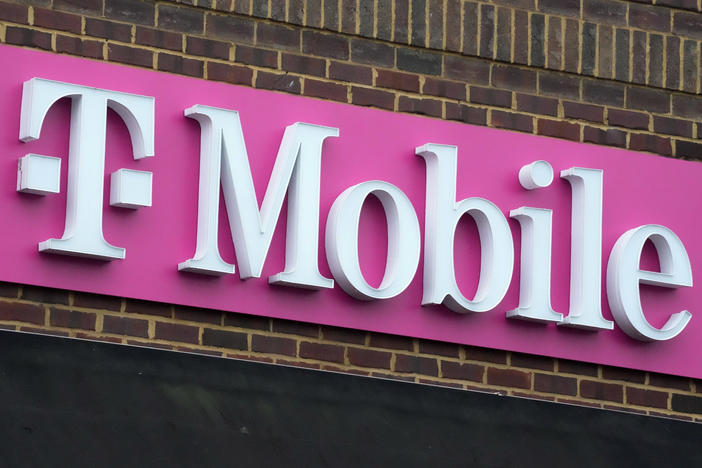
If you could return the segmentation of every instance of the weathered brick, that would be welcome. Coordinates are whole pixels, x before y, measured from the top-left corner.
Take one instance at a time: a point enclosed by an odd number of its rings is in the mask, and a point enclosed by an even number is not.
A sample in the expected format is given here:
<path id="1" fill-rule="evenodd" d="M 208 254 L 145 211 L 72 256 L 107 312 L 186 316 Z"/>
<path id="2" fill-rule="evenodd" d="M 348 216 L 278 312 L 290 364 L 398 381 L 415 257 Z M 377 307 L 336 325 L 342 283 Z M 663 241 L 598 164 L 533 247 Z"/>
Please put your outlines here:
<path id="1" fill-rule="evenodd" d="M 645 32 L 641 31 L 633 31 L 632 52 L 632 57 L 636 58 L 632 60 L 632 80 L 634 83 L 643 84 L 646 82 L 646 61 L 644 58 L 647 54 L 647 37 Z"/>
<path id="2" fill-rule="evenodd" d="M 657 6 L 641 5 L 632 3 L 629 5 L 628 24 L 633 27 L 651 31 L 669 32 L 671 27 L 671 10 Z"/>
<path id="3" fill-rule="evenodd" d="M 359 0 L 359 35 L 366 37 L 373 37 L 374 21 L 374 0 Z"/>
<path id="4" fill-rule="evenodd" d="M 197 77 L 203 77 L 204 67 L 204 62 L 201 60 L 187 58 L 173 54 L 159 53 L 158 56 L 157 66 L 158 70 L 190 76 Z M 211 68 L 208 66 L 208 75 Z M 211 61 L 208 65 L 213 65 Z"/>
<path id="5" fill-rule="evenodd" d="M 644 110 L 651 112 L 670 113 L 671 98 L 670 93 L 662 90 L 640 87 L 627 87 L 626 107 L 633 109 Z"/>
<path id="6" fill-rule="evenodd" d="M 463 30 L 462 53 L 466 55 L 477 55 L 478 51 L 478 27 L 479 23 L 478 14 L 478 4 L 476 3 L 462 1 L 463 13 Z"/>
<path id="7" fill-rule="evenodd" d="M 597 43 L 596 39 L 597 31 L 597 25 L 594 23 L 586 22 L 582 24 L 581 37 L 581 71 L 583 75 L 594 75 Z"/>
<path id="8" fill-rule="evenodd" d="M 508 387 L 522 388 L 527 389 L 531 387 L 531 373 L 513 369 L 507 369 L 491 367 L 487 367 L 487 384 Z"/>
<path id="9" fill-rule="evenodd" d="M 674 12 L 673 17 L 673 33 L 680 35 L 687 36 L 699 39 L 702 39 L 702 16 L 698 13 L 678 12 Z"/>
<path id="10" fill-rule="evenodd" d="M 487 125 L 487 110 L 485 109 L 448 102 L 445 105 L 445 119 L 462 121 L 462 122 L 479 125 Z"/>
<path id="11" fill-rule="evenodd" d="M 511 61 L 512 37 L 512 10 L 507 8 L 497 8 L 497 30 L 495 42 L 496 42 L 496 47 L 495 58 L 500 61 L 507 62 Z"/>
<path id="12" fill-rule="evenodd" d="M 682 81 L 682 89 L 687 92 L 696 92 L 698 84 L 698 70 L 700 57 L 698 53 L 698 45 L 697 41 L 685 40 L 683 43 L 683 58 Z"/>
<path id="13" fill-rule="evenodd" d="M 395 98 L 394 94 L 388 92 L 370 88 L 352 87 L 351 90 L 352 96 L 350 101 L 354 104 L 364 106 L 372 106 L 389 110 L 394 110 L 394 102 Z"/>
<path id="14" fill-rule="evenodd" d="M 105 18 L 114 19 L 120 21 L 137 24 L 152 26 L 155 24 L 155 3 L 141 0 L 105 0 L 104 11 Z"/>
<path id="15" fill-rule="evenodd" d="M 702 97 L 678 94 L 674 94 L 672 98 L 672 110 L 673 114 L 679 117 L 687 118 L 695 120 L 702 120 Z"/>
<path id="16" fill-rule="evenodd" d="M 593 143 L 602 145 L 622 147 L 622 148 L 626 146 L 626 133 L 620 130 L 614 129 L 608 129 L 604 130 L 599 128 L 585 126 L 583 133 L 583 141 L 589 143 Z"/>
<path id="17" fill-rule="evenodd" d="M 0 19 L 2 20 L 9 21 L 14 23 L 27 24 L 28 22 L 28 9 L 27 5 L 23 5 L 4 2 L 0 2 Z"/>
<path id="18" fill-rule="evenodd" d="M 304 85 L 304 95 L 343 102 L 347 102 L 347 86 L 339 84 L 306 78 Z"/>
<path id="19" fill-rule="evenodd" d="M 558 110 L 558 100 L 554 99 L 518 93 L 516 96 L 517 110 L 519 111 L 533 113 L 543 115 L 557 116 Z"/>
<path id="20" fill-rule="evenodd" d="M 89 14 L 98 15 L 102 14 L 103 4 L 103 0 L 53 0 L 53 8 L 83 14 Z"/>
<path id="21" fill-rule="evenodd" d="M 299 78 L 297 77 L 286 74 L 276 74 L 258 71 L 255 86 L 262 89 L 268 89 L 282 91 L 295 94 L 300 94 L 301 90 L 301 83 Z"/>
<path id="22" fill-rule="evenodd" d="M 40 8 L 34 8 L 34 25 L 46 28 L 70 32 L 77 34 L 81 34 L 81 17 L 78 15 Z"/>
<path id="23" fill-rule="evenodd" d="M 119 316 L 105 315 L 103 318 L 103 325 L 102 332 L 108 333 L 146 338 L 148 337 L 148 321 L 146 320 Z"/>
<path id="24" fill-rule="evenodd" d="M 137 44 L 149 46 L 153 47 L 178 51 L 182 51 L 182 34 L 169 31 L 165 31 L 156 29 L 143 27 L 140 26 L 136 28 L 135 41 Z"/>
<path id="25" fill-rule="evenodd" d="M 624 81 L 629 81 L 630 72 L 629 61 L 631 56 L 630 49 L 630 31 L 627 29 L 621 29 L 617 28 L 615 36 L 615 71 L 614 76 L 617 80 Z"/>
<path id="26" fill-rule="evenodd" d="M 465 100 L 466 96 L 466 88 L 464 83 L 460 83 L 433 78 L 425 78 L 422 93 L 426 95 L 439 96 L 459 100 Z"/>
<path id="27" fill-rule="evenodd" d="M 546 66 L 551 69 L 560 69 L 563 63 L 562 58 L 563 47 L 562 32 L 562 20 L 560 17 L 548 16 L 548 49 L 546 55 Z"/>
<path id="28" fill-rule="evenodd" d="M 341 10 L 340 14 L 341 18 L 341 31 L 348 34 L 354 34 L 356 31 L 356 0 L 341 0 Z"/>
<path id="29" fill-rule="evenodd" d="M 480 9 L 480 34 L 479 55 L 488 58 L 492 58 L 494 53 L 494 41 L 495 43 L 494 35 L 495 15 L 494 6 L 486 4 L 480 4 L 479 11 Z"/>
<path id="30" fill-rule="evenodd" d="M 47 33 L 27 28 L 8 26 L 7 25 L 5 35 L 5 42 L 9 44 L 28 46 L 35 47 L 47 50 L 51 50 L 51 35 Z"/>
<path id="31" fill-rule="evenodd" d="M 613 106 L 624 107 L 625 86 L 619 83 L 585 79 L 582 82 L 582 97 L 585 101 L 597 104 L 601 104 Z"/>
<path id="32" fill-rule="evenodd" d="M 323 27 L 326 29 L 330 29 L 334 31 L 339 31 L 339 19 L 338 2 L 334 2 L 324 1 L 324 23 Z M 256 3 L 265 3 L 263 2 L 253 2 Z"/>
<path id="33" fill-rule="evenodd" d="M 577 379 L 571 377 L 567 377 L 556 375 L 536 373 L 534 376 L 534 390 L 541 392 L 575 396 L 577 393 Z"/>
<path id="34" fill-rule="evenodd" d="M 537 75 L 535 71 L 528 69 L 524 69 L 507 65 L 493 65 L 492 72 L 492 84 L 497 87 L 518 91 L 536 93 Z"/>
<path id="35" fill-rule="evenodd" d="M 252 85 L 253 71 L 249 68 L 240 66 L 214 62 L 207 62 L 207 76 L 209 80 L 222 81 L 234 84 Z M 261 75 L 259 72 L 259 78 Z"/>
<path id="36" fill-rule="evenodd" d="M 454 52 L 460 52 L 461 36 L 461 5 L 463 2 L 459 0 L 447 0 L 446 5 L 445 28 L 446 50 Z"/>
<path id="37" fill-rule="evenodd" d="M 270 18 L 277 21 L 285 21 L 285 0 L 270 0 L 269 13 Z"/>
<path id="38" fill-rule="evenodd" d="M 312 27 L 319 28 L 322 26 L 321 19 L 321 15 L 322 9 L 321 0 L 306 0 L 306 24 Z"/>
<path id="39" fill-rule="evenodd" d="M 320 33 L 321 32 L 307 30 L 302 32 L 302 52 L 306 54 L 310 54 L 342 60 L 347 60 L 349 57 L 349 40 L 345 37 L 336 35 Z"/>
<path id="40" fill-rule="evenodd" d="M 676 155 L 681 156 L 698 159 L 702 159 L 702 144 L 679 140 L 676 143 Z"/>
<path id="41" fill-rule="evenodd" d="M 364 39 L 353 39 L 350 44 L 351 52 L 351 60 L 354 62 L 385 67 L 393 67 L 395 62 L 395 48 L 389 45 Z"/>
<path id="42" fill-rule="evenodd" d="M 344 347 L 339 345 L 319 343 L 309 342 L 301 342 L 299 355 L 303 358 L 319 360 L 340 363 L 344 363 Z"/>
<path id="43" fill-rule="evenodd" d="M 328 71 L 328 77 L 332 79 L 368 85 L 372 85 L 373 77 L 373 73 L 372 68 L 366 66 L 349 64 L 350 63 L 338 62 L 331 62 Z"/>
<path id="44" fill-rule="evenodd" d="M 229 59 L 230 49 L 231 47 L 229 43 L 197 37 L 188 37 L 186 44 L 186 53 L 193 55 L 197 55 L 201 56 L 227 60 Z"/>
<path id="45" fill-rule="evenodd" d="M 425 15 L 426 9 L 426 0 L 411 0 L 412 4 L 410 22 L 411 20 L 411 31 L 410 44 L 423 47 L 426 45 L 426 19 Z"/>
<path id="46" fill-rule="evenodd" d="M 419 80 L 418 76 L 405 73 L 386 70 L 378 70 L 376 78 L 376 86 L 386 88 L 394 89 L 411 92 L 419 93 Z"/>
<path id="47" fill-rule="evenodd" d="M 598 27 L 599 31 L 598 42 L 598 69 L 597 76 L 603 78 L 612 78 L 613 62 L 613 28 L 608 26 L 600 25 Z"/>
<path id="48" fill-rule="evenodd" d="M 470 86 L 470 101 L 475 103 L 510 108 L 512 101 L 512 93 L 508 91 L 474 86 Z"/>
<path id="49" fill-rule="evenodd" d="M 153 65 L 153 52 L 150 50 L 120 45 L 112 43 L 108 43 L 108 56 L 109 60 L 143 67 L 151 68 Z"/>
<path id="50" fill-rule="evenodd" d="M 443 0 L 429 0 L 429 4 L 427 10 L 428 16 L 427 35 L 428 47 L 434 49 L 441 49 L 443 46 L 443 13 L 444 9 Z M 372 0 L 365 0 L 371 3 L 372 3 Z"/>
<path id="51" fill-rule="evenodd" d="M 654 132 L 691 138 L 692 136 L 693 124 L 688 120 L 655 116 L 653 118 Z"/>
<path id="52" fill-rule="evenodd" d="M 376 37 L 381 40 L 391 41 L 393 32 L 392 23 L 392 0 L 377 0 L 377 33 Z"/>
<path id="53" fill-rule="evenodd" d="M 582 11 L 583 17 L 601 24 L 625 26 L 627 23 L 627 4 L 623 2 L 617 2 L 609 0 L 582 0 Z"/>
<path id="54" fill-rule="evenodd" d="M 580 16 L 580 0 L 538 0 L 538 9 L 544 12 L 557 14 L 579 18 Z"/>
<path id="55" fill-rule="evenodd" d="M 37 304 L 33 304 L 16 302 L 0 302 L 0 320 L 7 321 L 17 321 L 31 323 L 40 325 L 44 323 L 45 312 L 43 306 Z"/>
<path id="56" fill-rule="evenodd" d="M 56 35 L 56 52 L 61 53 L 66 53 L 74 55 L 78 55 L 86 57 L 99 59 L 103 57 L 103 43 L 99 41 L 87 40 L 82 40 L 79 38 L 60 35 Z"/>
<path id="57" fill-rule="evenodd" d="M 256 44 L 271 47 L 294 51 L 299 51 L 301 46 L 301 35 L 299 29 L 272 23 L 257 23 Z"/>
<path id="58" fill-rule="evenodd" d="M 155 326 L 155 334 L 154 338 L 170 341 L 174 341 L 197 344 L 198 342 L 199 329 L 194 326 L 179 324 L 161 322 L 157 322 Z"/>
<path id="59" fill-rule="evenodd" d="M 577 73 L 579 69 L 580 53 L 579 54 L 580 46 L 580 24 L 578 21 L 571 19 L 567 19 L 566 22 L 565 37 L 564 41 L 566 45 L 564 53 L 564 70 L 570 72 Z M 577 43 L 578 47 L 569 47 L 570 44 L 576 45 Z"/>
<path id="60" fill-rule="evenodd" d="M 669 393 L 632 387 L 626 387 L 626 403 L 634 405 L 661 408 L 667 408 Z"/>
<path id="61" fill-rule="evenodd" d="M 268 3 L 267 1 L 252 1 L 252 7 L 251 14 L 257 17 L 264 18 L 268 17 L 269 12 Z"/>
<path id="62" fill-rule="evenodd" d="M 415 73 L 434 75 L 440 75 L 442 68 L 442 58 L 441 54 L 428 51 L 418 50 L 400 47 L 396 49 L 397 58 L 396 59 L 398 69 Z"/>
<path id="63" fill-rule="evenodd" d="M 482 382 L 485 370 L 484 366 L 478 364 L 466 363 L 462 364 L 457 362 L 441 360 L 441 371 L 442 377 L 452 379 L 465 380 L 477 382 Z"/>
<path id="64" fill-rule="evenodd" d="M 252 337 L 251 347 L 252 351 L 257 352 L 276 354 L 291 356 L 295 356 L 297 346 L 295 340 L 288 338 L 260 335 L 253 334 Z"/>
<path id="65" fill-rule="evenodd" d="M 202 344 L 208 346 L 220 347 L 232 349 L 244 350 L 248 348 L 247 333 L 234 332 L 216 329 L 204 328 L 202 336 Z"/>
<path id="66" fill-rule="evenodd" d="M 580 380 L 580 395 L 585 398 L 610 401 L 622 403 L 623 401 L 623 386 L 620 384 L 607 383 L 590 380 Z"/>
<path id="67" fill-rule="evenodd" d="M 649 126 L 649 115 L 639 112 L 614 109 L 608 109 L 608 121 L 610 125 L 618 126 L 633 129 L 647 130 Z"/>
<path id="68" fill-rule="evenodd" d="M 444 76 L 471 84 L 488 85 L 490 74 L 490 63 L 486 61 L 467 57 L 451 55 L 444 56 Z"/>
<path id="69" fill-rule="evenodd" d="M 241 45 L 236 45 L 235 60 L 238 62 L 259 66 L 271 68 L 277 68 L 278 64 L 278 52 L 274 51 Z"/>
<path id="70" fill-rule="evenodd" d="M 664 66 L 663 63 L 663 36 L 656 34 L 649 34 L 649 38 L 648 69 L 649 69 L 648 84 L 653 86 L 660 87 L 663 85 Z"/>
<path id="71" fill-rule="evenodd" d="M 217 15 L 213 14 L 208 14 L 206 21 L 206 35 L 209 37 L 216 37 L 239 43 L 253 44 L 254 39 L 254 23 L 251 19 L 242 17 Z M 263 2 L 253 2 L 256 4 Z"/>
<path id="72" fill-rule="evenodd" d="M 283 53 L 281 62 L 283 70 L 290 72 L 302 74 L 313 75 L 324 77 L 326 73 L 326 61 L 322 59 L 293 54 Z"/>
<path id="73" fill-rule="evenodd" d="M 434 99 L 418 99 L 405 96 L 400 96 L 398 99 L 398 111 L 403 112 L 407 112 L 430 116 L 439 118 L 442 117 L 442 102 Z"/>
<path id="74" fill-rule="evenodd" d="M 580 140 L 580 125 L 575 123 L 565 122 L 556 120 L 544 119 L 537 119 L 537 134 L 578 141 Z"/>
<path id="75" fill-rule="evenodd" d="M 395 362 L 395 371 L 403 373 L 413 373 L 431 376 L 438 376 L 438 363 L 436 359 L 418 356 L 407 355 L 403 354 L 397 354 Z"/>
<path id="76" fill-rule="evenodd" d="M 348 351 L 349 364 L 361 367 L 390 369 L 391 353 L 387 352 L 367 349 L 350 347 Z"/>
<path id="77" fill-rule="evenodd" d="M 123 42 L 130 42 L 132 26 L 127 24 L 120 23 L 92 18 L 85 18 L 85 29 L 87 35 L 92 36 L 115 40 Z"/>
<path id="78" fill-rule="evenodd" d="M 527 65 L 529 61 L 528 51 L 530 38 L 529 33 L 529 21 L 528 12 L 519 10 L 514 10 L 514 36 L 513 40 L 514 50 L 513 52 L 514 62 L 518 64 Z"/>
<path id="79" fill-rule="evenodd" d="M 581 78 L 564 74 L 559 74 L 551 72 L 538 72 L 538 81 L 539 91 L 541 94 L 559 97 L 563 97 L 576 100 L 580 99 L 580 79 Z"/>
<path id="80" fill-rule="evenodd" d="M 545 20 L 543 15 L 535 14 L 531 14 L 531 40 L 530 59 L 530 63 L 532 66 L 541 67 L 545 66 Z"/>
<path id="81" fill-rule="evenodd" d="M 186 8 L 163 4 L 158 6 L 158 26 L 165 29 L 186 33 L 197 34 L 202 34 L 204 27 L 204 11 L 200 9 Z"/>
<path id="82" fill-rule="evenodd" d="M 697 0 L 657 0 L 656 3 L 658 5 L 663 5 L 672 7 L 697 11 L 698 7 Z"/>

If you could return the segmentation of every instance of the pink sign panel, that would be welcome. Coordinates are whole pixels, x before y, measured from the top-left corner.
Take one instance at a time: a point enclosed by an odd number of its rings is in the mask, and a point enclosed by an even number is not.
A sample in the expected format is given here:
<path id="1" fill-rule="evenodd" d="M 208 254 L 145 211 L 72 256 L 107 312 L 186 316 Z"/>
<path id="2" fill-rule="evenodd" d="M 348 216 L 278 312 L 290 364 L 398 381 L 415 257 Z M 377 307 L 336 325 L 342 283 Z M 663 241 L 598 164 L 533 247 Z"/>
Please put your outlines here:
<path id="1" fill-rule="evenodd" d="M 644 316 L 653 327 L 661 328 L 672 314 L 688 309 L 692 316 L 686 327 L 671 340 L 644 342 L 628 336 L 616 322 L 612 330 L 586 330 L 507 318 L 506 313 L 519 305 L 521 226 L 508 212 L 523 206 L 552 209 L 551 306 L 566 317 L 570 308 L 572 188 L 559 172 L 574 167 L 603 169 L 601 301 L 603 318 L 613 320 L 607 297 L 606 270 L 612 248 L 619 237 L 632 228 L 650 224 L 666 226 L 678 236 L 688 253 L 694 280 L 702 261 L 701 164 L 615 149 L 311 99 L 6 46 L 0 48 L 0 62 L 7 65 L 0 76 L 1 123 L 0 210 L 4 219 L 0 239 L 0 280 L 201 307 L 480 346 L 701 378 L 702 296 L 692 287 L 671 288 L 643 285 L 640 290 Z M 270 284 L 267 278 L 284 270 L 287 208 L 283 206 L 260 278 L 241 280 L 224 202 L 219 203 L 219 249 L 223 260 L 237 266 L 236 274 L 214 276 L 178 271 L 178 264 L 194 256 L 197 236 L 201 126 L 183 113 L 195 104 L 238 111 L 259 204 L 263 199 L 286 127 L 296 122 L 339 128 L 339 136 L 325 139 L 322 149 L 319 218 L 319 272 L 332 279 L 325 249 L 325 227 L 332 202 L 349 187 L 370 180 L 387 181 L 405 193 L 417 214 L 423 247 L 417 271 L 408 287 L 393 298 L 363 301 L 349 295 L 336 284 L 332 289 L 310 290 Z M 45 115 L 38 140 L 24 143 L 19 139 L 23 84 L 33 77 L 155 98 L 154 157 L 134 160 L 128 127 L 116 112 L 108 110 L 102 230 L 107 242 L 126 249 L 125 258 L 109 261 L 39 252 L 38 243 L 62 237 L 66 220 L 71 101 L 64 97 Z M 508 291 L 498 305 L 485 312 L 457 313 L 441 305 L 422 306 L 427 178 L 427 163 L 414 149 L 428 143 L 457 146 L 456 200 L 478 196 L 494 203 L 506 217 L 514 243 L 514 263 Z M 381 204 L 371 197 L 363 206 L 359 226 L 359 256 L 364 276 L 370 284 L 377 287 L 384 273 L 388 247 L 388 226 Z M 480 274 L 481 246 L 475 221 L 465 215 L 457 228 L 454 253 L 457 283 L 467 299 L 474 296 Z M 59 193 L 39 195 L 17 191 L 18 160 L 28 153 L 61 158 Z M 153 173 L 152 206 L 134 209 L 110 205 L 111 175 L 122 168 Z M 518 179 L 520 168 L 539 159 L 549 162 L 556 176 L 548 187 L 525 190 Z M 659 269 L 655 248 L 646 245 L 640 268 Z"/>

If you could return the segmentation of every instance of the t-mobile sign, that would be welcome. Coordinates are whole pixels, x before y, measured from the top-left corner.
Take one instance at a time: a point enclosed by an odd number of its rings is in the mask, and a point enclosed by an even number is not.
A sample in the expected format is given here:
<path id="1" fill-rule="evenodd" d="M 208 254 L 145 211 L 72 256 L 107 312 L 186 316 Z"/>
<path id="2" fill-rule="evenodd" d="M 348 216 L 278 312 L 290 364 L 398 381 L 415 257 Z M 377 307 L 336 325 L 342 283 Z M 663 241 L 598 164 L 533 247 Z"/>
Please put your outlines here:
<path id="1" fill-rule="evenodd" d="M 0 243 L 2 280 L 159 301 L 525 352 L 702 378 L 702 362 L 696 349 L 702 337 L 702 321 L 694 319 L 702 300 L 693 290 L 693 269 L 702 254 L 699 189 L 702 165 L 625 151 L 333 103 L 3 46 L 0 57 L 9 66 L 0 77 L 3 161 L 0 171 L 0 209 L 5 220 Z"/>

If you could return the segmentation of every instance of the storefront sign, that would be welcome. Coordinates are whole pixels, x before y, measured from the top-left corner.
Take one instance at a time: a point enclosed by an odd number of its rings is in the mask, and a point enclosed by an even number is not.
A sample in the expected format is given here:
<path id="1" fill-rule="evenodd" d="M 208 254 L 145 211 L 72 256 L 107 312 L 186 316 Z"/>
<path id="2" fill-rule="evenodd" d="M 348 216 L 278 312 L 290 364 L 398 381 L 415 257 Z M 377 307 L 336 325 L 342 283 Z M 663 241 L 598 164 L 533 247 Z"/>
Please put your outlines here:
<path id="1" fill-rule="evenodd" d="M 702 165 L 614 149 L 351 106 L 15 48 L 0 47 L 0 60 L 9 65 L 0 77 L 3 111 L 0 129 L 4 159 L 0 178 L 0 211 L 3 215 L 1 280 L 225 310 L 525 352 L 702 378 L 702 360 L 696 351 L 702 335 L 702 320 L 696 319 L 702 300 L 692 287 L 694 267 L 702 261 L 699 184 L 702 179 Z"/>

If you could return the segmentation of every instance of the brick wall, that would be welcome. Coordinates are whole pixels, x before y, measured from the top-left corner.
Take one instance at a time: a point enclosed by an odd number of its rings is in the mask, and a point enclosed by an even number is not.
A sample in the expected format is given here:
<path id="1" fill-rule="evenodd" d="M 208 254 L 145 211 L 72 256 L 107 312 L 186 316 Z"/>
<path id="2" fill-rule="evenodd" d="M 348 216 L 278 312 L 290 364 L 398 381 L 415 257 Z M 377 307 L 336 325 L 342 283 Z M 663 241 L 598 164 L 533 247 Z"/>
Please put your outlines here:
<path id="1" fill-rule="evenodd" d="M 179 2 L 126 0 L 26 0 L 0 3 L 0 42 L 289 93 L 603 145 L 615 146 L 686 159 L 702 159 L 702 46 L 702 0 L 497 0 L 481 2 L 454 0 L 197 0 Z M 702 421 L 702 381 L 591 364 L 228 313 L 0 282 L 0 326 L 4 328 L 195 352 L 487 391 L 576 404 Z"/>

